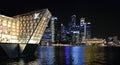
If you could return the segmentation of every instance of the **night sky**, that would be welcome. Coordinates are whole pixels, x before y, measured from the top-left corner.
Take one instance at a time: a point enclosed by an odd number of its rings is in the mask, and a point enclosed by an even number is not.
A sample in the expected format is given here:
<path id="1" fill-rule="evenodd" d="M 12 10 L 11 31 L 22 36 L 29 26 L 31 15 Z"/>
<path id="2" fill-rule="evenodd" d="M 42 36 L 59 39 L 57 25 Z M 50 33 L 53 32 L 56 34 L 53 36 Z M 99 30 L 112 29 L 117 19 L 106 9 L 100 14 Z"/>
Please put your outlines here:
<path id="1" fill-rule="evenodd" d="M 16 1 L 12 0 L 2 0 L 4 1 L 0 1 L 0 14 L 2 14 L 8 16 L 13 16 L 15 15 L 24 13 L 36 10 L 47 8 L 51 11 L 52 15 L 58 17 L 58 21 L 61 22 L 66 25 L 71 21 L 71 17 L 74 13 L 76 15 L 78 20 L 77 19 L 77 23 L 81 17 L 85 17 L 87 22 L 88 21 L 91 22 L 92 36 L 92 37 L 107 38 L 109 36 L 120 36 L 120 6 L 119 1 L 113 0 L 114 1 L 108 0 L 42 0 L 44 1 L 40 0 L 14 0 Z"/>

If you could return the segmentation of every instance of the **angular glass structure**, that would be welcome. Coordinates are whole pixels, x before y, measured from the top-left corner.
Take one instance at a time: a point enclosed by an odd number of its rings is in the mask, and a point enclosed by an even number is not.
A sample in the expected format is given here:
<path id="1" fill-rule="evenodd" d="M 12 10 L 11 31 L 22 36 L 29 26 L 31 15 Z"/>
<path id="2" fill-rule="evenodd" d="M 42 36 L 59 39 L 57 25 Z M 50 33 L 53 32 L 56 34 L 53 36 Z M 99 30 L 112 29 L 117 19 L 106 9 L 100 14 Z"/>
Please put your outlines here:
<path id="1" fill-rule="evenodd" d="M 19 41 L 18 42 L 19 37 L 18 39 L 19 35 L 19 31 L 20 33 L 19 27 L 20 29 L 19 24 L 19 20 L 9 17 L 2 15 L 0 15 L 0 43 L 18 43 Z"/>
<path id="2" fill-rule="evenodd" d="M 43 9 L 41 10 L 35 11 L 19 15 L 13 16 L 14 17 L 9 17 L 2 15 L 0 15 L 0 42 L 5 43 L 29 43 L 30 45 L 30 43 L 34 44 L 32 43 L 38 44 L 40 41 L 45 30 L 51 16 L 51 14 L 48 9 Z"/>

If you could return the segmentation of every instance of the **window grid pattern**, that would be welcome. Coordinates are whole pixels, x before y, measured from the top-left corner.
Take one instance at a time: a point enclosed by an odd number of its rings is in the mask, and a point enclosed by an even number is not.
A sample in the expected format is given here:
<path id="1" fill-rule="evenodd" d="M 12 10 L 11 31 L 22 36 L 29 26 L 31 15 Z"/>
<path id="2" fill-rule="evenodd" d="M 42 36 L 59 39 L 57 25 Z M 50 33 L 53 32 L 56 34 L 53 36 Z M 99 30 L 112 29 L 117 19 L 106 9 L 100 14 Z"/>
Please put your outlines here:
<path id="1" fill-rule="evenodd" d="M 39 43 L 44 32 L 49 20 L 51 16 L 51 14 L 48 9 L 44 9 L 42 10 L 36 11 L 28 13 L 15 16 L 12 18 L 2 15 L 0 15 L 0 42 L 5 43 Z"/>
<path id="2" fill-rule="evenodd" d="M 3 15 L 0 15 L 0 42 L 3 43 L 18 43 L 19 29 L 19 21 L 15 19 L 7 17 Z"/>
<path id="3" fill-rule="evenodd" d="M 46 9 L 42 10 L 29 13 L 16 16 L 15 18 L 19 18 L 18 19 L 20 22 L 20 29 L 21 31 L 19 37 L 19 42 L 22 43 L 39 43 L 43 34 L 49 20 L 51 16 L 51 13 Z"/>

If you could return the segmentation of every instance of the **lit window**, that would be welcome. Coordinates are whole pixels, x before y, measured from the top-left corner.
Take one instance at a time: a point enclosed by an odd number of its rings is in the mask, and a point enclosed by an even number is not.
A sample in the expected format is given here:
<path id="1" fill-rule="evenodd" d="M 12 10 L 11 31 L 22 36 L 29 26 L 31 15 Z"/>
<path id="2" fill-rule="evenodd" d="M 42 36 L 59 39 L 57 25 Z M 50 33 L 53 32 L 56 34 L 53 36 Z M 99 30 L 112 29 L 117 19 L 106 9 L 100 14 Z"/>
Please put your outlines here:
<path id="1" fill-rule="evenodd" d="M 3 26 L 7 26 L 7 24 L 5 23 L 3 23 Z"/>

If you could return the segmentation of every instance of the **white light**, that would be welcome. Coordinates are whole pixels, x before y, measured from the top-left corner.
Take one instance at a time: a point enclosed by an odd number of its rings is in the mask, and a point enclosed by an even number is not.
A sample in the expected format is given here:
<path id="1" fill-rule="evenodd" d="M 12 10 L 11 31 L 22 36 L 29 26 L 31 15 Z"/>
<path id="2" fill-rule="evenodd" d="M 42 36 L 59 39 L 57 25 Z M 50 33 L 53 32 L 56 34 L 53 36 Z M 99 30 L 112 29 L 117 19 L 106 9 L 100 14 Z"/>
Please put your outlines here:
<path id="1" fill-rule="evenodd" d="M 87 24 L 91 24 L 89 21 Z"/>
<path id="2" fill-rule="evenodd" d="M 38 17 L 40 13 L 35 13 L 34 15 L 34 19 L 40 18 Z"/>
<path id="3" fill-rule="evenodd" d="M 57 17 L 52 17 L 51 20 L 57 20 Z"/>
<path id="4" fill-rule="evenodd" d="M 53 18 L 56 19 L 57 19 L 57 17 Z"/>
<path id="5" fill-rule="evenodd" d="M 83 24 L 80 25 L 83 26 Z"/>
<path id="6" fill-rule="evenodd" d="M 78 33 L 79 35 L 79 31 L 73 31 L 73 33 Z"/>

